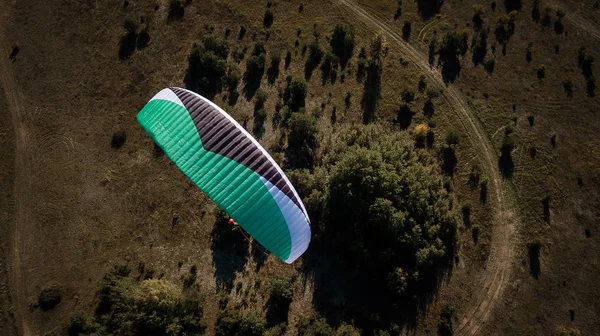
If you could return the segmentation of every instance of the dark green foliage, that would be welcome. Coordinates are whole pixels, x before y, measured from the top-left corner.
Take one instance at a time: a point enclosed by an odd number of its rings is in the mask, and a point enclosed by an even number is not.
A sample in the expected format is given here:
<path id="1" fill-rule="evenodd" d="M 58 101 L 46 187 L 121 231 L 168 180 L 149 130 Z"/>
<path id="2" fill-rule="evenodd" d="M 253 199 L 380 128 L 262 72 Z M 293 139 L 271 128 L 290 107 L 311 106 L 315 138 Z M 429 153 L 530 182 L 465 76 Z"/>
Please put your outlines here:
<path id="1" fill-rule="evenodd" d="M 335 336 L 335 330 L 329 325 L 325 319 L 320 317 L 316 315 L 309 316 L 311 317 L 302 316 L 298 323 L 298 336 Z"/>
<path id="2" fill-rule="evenodd" d="M 427 88 L 427 83 L 425 77 L 422 75 L 419 80 L 418 87 L 419 92 L 425 92 L 425 91 Z"/>
<path id="3" fill-rule="evenodd" d="M 452 318 L 454 313 L 454 308 L 450 305 L 446 303 L 442 307 L 440 315 L 440 320 L 438 323 L 438 336 L 453 336 Z"/>
<path id="4" fill-rule="evenodd" d="M 309 55 L 305 63 L 305 78 L 309 80 L 312 75 L 312 73 L 322 60 L 324 53 L 320 46 L 318 39 L 315 38 L 310 44 L 308 48 L 309 48 Z"/>
<path id="5" fill-rule="evenodd" d="M 183 18 L 185 11 L 184 5 L 184 1 L 182 0 L 170 0 L 168 10 L 168 19 L 169 21 L 180 20 Z"/>
<path id="6" fill-rule="evenodd" d="M 513 12 L 506 16 L 502 16 L 498 17 L 495 30 L 494 31 L 497 40 L 500 44 L 505 46 L 514 33 L 515 31 L 515 13 Z"/>
<path id="7" fill-rule="evenodd" d="M 94 317 L 78 314 L 72 315 L 69 330 L 69 335 L 163 335 L 173 333 L 180 335 L 202 335 L 207 326 L 202 316 L 202 299 L 198 292 L 192 289 L 185 292 L 181 295 L 181 289 L 164 280 L 146 280 L 139 283 L 128 277 L 129 271 L 127 267 L 117 266 L 104 276 L 98 293 L 100 301 Z"/>
<path id="8" fill-rule="evenodd" d="M 377 33 L 371 41 L 370 46 L 370 56 L 366 63 L 366 79 L 364 85 L 363 96 L 361 101 L 363 109 L 363 123 L 367 124 L 375 121 L 377 117 L 376 113 L 379 100 L 381 97 L 381 77 L 383 70 L 383 62 L 387 52 L 387 47 L 385 39 L 382 33 Z"/>
<path id="9" fill-rule="evenodd" d="M 355 38 L 354 28 L 350 25 L 341 25 L 337 24 L 332 31 L 330 41 L 330 45 L 333 53 L 339 60 L 342 70 L 346 67 L 348 61 L 352 56 L 354 49 L 354 36 Z"/>
<path id="10" fill-rule="evenodd" d="M 444 0 L 416 0 L 417 4 L 419 13 L 420 13 L 421 17 L 424 21 L 429 19 L 439 13 Z"/>
<path id="11" fill-rule="evenodd" d="M 265 71 L 266 61 L 266 51 L 264 46 L 262 42 L 259 42 L 254 45 L 251 55 L 248 59 L 246 65 L 246 71 L 244 75 L 244 81 L 245 85 L 244 89 L 247 97 L 249 99 L 253 96 L 260 86 L 260 82 Z"/>
<path id="12" fill-rule="evenodd" d="M 325 85 L 329 79 L 333 85 L 337 78 L 337 72 L 339 65 L 339 59 L 336 55 L 329 51 L 327 51 L 321 65 L 322 77 L 322 84 Z"/>
<path id="13" fill-rule="evenodd" d="M 269 298 L 267 305 L 267 320 L 270 325 L 287 322 L 289 309 L 291 303 L 293 298 L 293 279 L 290 277 L 279 277 L 272 279 L 268 286 Z"/>
<path id="14" fill-rule="evenodd" d="M 56 285 L 51 285 L 42 289 L 38 297 L 38 304 L 40 308 L 44 311 L 50 310 L 60 303 L 62 296 L 62 290 L 60 286 Z"/>
<path id="15" fill-rule="evenodd" d="M 486 29 L 481 29 L 473 38 L 473 42 L 471 47 L 473 52 L 472 59 L 473 63 L 477 65 L 478 64 L 483 62 L 487 53 L 487 42 L 488 34 Z"/>
<path id="16" fill-rule="evenodd" d="M 223 39 L 220 40 L 213 36 L 208 36 L 203 39 L 200 45 L 194 45 L 188 59 L 188 68 L 185 80 L 187 88 L 195 91 L 205 96 L 210 99 L 222 89 L 222 77 L 226 74 L 227 64 L 226 60 L 229 53 L 229 49 L 227 41 Z"/>
<path id="17" fill-rule="evenodd" d="M 460 140 L 460 133 L 456 130 L 451 130 L 446 136 L 446 144 L 449 146 L 457 146 Z"/>
<path id="18" fill-rule="evenodd" d="M 266 320 L 260 311 L 249 309 L 244 311 L 238 310 L 223 310 L 218 313 L 215 328 L 215 336 L 221 336 L 239 335 L 248 336 L 262 336 L 266 328 Z"/>
<path id="19" fill-rule="evenodd" d="M 272 12 L 271 9 L 267 9 L 265 12 L 263 20 L 263 25 L 268 28 L 269 27 L 271 27 L 273 23 L 274 17 Z"/>
<path id="20" fill-rule="evenodd" d="M 279 53 L 275 52 L 276 53 L 271 54 L 269 70 L 268 68 L 267 73 L 268 83 L 273 84 L 274 83 L 279 74 L 279 69 L 281 61 L 281 56 Z"/>
<path id="21" fill-rule="evenodd" d="M 529 115 L 527 118 L 531 127 L 532 126 L 534 125 L 534 115 Z"/>
<path id="22" fill-rule="evenodd" d="M 289 123 L 288 146 L 286 153 L 287 162 L 290 167 L 299 168 L 312 168 L 314 163 L 315 151 L 318 145 L 317 134 L 318 134 L 317 121 L 314 116 L 298 112 L 292 114 Z"/>
<path id="23" fill-rule="evenodd" d="M 306 81 L 302 78 L 292 78 L 289 82 L 284 94 L 284 99 L 286 103 L 289 107 L 292 112 L 295 112 L 305 105 L 305 100 L 307 93 L 307 86 Z"/>
<path id="24" fill-rule="evenodd" d="M 70 318 L 70 323 L 67 331 L 68 331 L 69 336 L 90 335 L 103 335 L 100 333 L 96 333 L 101 327 L 95 320 L 93 317 L 83 313 L 73 313 Z"/>
<path id="25" fill-rule="evenodd" d="M 326 230 L 336 238 L 329 242 L 342 260 L 369 273 L 372 286 L 386 288 L 393 295 L 402 297 L 404 292 L 398 292 L 398 278 L 389 278 L 392 273 L 396 274 L 399 267 L 406 276 L 407 284 L 399 287 L 406 288 L 408 293 L 415 293 L 415 287 L 422 286 L 430 280 L 431 272 L 452 249 L 456 225 L 455 217 L 449 210 L 449 201 L 440 176 L 429 165 L 433 159 L 424 153 L 417 154 L 414 150 L 414 144 L 406 134 L 388 133 L 382 127 L 370 126 L 350 129 L 341 136 L 326 163 L 332 164 L 328 205 L 329 219 Z"/>
<path id="26" fill-rule="evenodd" d="M 442 65 L 442 75 L 445 82 L 452 82 L 459 75 L 461 68 L 460 61 L 458 57 L 461 53 L 463 46 L 462 37 L 455 31 L 448 31 L 444 37 L 439 52 L 439 61 Z"/>

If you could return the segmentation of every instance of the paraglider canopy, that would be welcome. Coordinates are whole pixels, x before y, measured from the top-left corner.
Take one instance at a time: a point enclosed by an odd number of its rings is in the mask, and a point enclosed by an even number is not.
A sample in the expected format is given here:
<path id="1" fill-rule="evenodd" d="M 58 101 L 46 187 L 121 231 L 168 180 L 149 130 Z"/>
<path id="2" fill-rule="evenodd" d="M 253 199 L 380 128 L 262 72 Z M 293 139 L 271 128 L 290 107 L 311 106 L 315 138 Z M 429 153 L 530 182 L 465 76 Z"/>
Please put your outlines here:
<path id="1" fill-rule="evenodd" d="M 237 223 L 256 240 L 278 257 L 288 263 L 292 263 L 308 248 L 311 234 L 308 215 L 304 206 L 293 186 L 280 168 L 262 146 L 238 123 L 224 111 L 212 102 L 193 92 L 179 88 L 169 88 L 161 91 L 150 100 L 137 116 L 137 120 L 143 128 L 187 177 L 191 180 L 231 217 L 229 223 Z"/>

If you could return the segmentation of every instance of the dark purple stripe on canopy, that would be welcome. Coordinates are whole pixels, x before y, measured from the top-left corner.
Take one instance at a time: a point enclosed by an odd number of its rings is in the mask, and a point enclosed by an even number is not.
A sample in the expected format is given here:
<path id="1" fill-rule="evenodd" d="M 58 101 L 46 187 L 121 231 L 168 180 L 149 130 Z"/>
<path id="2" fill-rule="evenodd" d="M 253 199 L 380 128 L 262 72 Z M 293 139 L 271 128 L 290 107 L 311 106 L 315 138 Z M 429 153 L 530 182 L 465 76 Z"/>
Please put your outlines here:
<path id="1" fill-rule="evenodd" d="M 189 113 L 198 131 L 204 149 L 221 155 L 240 163 L 256 172 L 274 185 L 286 195 L 301 209 L 300 202 L 295 196 L 290 187 L 276 168 L 253 142 L 224 115 L 204 100 L 199 98 L 194 94 L 178 88 L 170 88 L 178 97 L 182 102 Z"/>

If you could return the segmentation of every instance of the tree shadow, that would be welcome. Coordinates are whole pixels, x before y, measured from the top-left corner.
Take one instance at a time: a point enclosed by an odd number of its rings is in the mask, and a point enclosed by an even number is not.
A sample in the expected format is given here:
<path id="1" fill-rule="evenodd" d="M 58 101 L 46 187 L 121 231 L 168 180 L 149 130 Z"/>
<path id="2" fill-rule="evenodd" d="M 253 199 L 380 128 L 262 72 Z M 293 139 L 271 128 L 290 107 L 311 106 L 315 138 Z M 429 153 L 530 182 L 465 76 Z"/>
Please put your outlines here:
<path id="1" fill-rule="evenodd" d="M 551 197 L 547 196 L 542 200 L 544 219 L 546 223 L 550 223 L 550 198 Z"/>
<path id="2" fill-rule="evenodd" d="M 119 43 L 119 60 L 123 60 L 127 59 L 132 55 L 136 48 L 136 43 L 137 39 L 135 33 L 126 33 L 121 39 Z"/>
<path id="3" fill-rule="evenodd" d="M 279 64 L 276 65 L 278 66 L 272 65 L 270 66 L 267 71 L 267 76 L 268 84 L 274 84 L 279 75 Z"/>
<path id="4" fill-rule="evenodd" d="M 339 259 L 338 255 L 343 252 L 315 240 L 311 248 L 303 255 L 302 282 L 314 280 L 314 288 L 313 303 L 315 311 L 326 319 L 330 325 L 338 325 L 342 323 L 352 324 L 366 335 L 374 334 L 379 330 L 389 329 L 395 325 L 402 327 L 415 328 L 417 324 L 417 317 L 426 311 L 443 279 L 451 276 L 454 254 L 454 249 L 450 250 L 445 258 L 444 266 L 422 274 L 422 280 L 414 291 L 401 298 L 391 295 L 380 282 L 386 280 L 379 277 L 377 270 L 366 272 L 351 265 L 346 265 Z"/>
<path id="5" fill-rule="evenodd" d="M 443 2 L 443 0 L 417 0 L 418 11 L 420 15 L 423 20 L 427 20 L 439 13 Z"/>
<path id="6" fill-rule="evenodd" d="M 506 12 L 509 13 L 514 10 L 519 11 L 522 7 L 522 0 L 504 0 L 504 4 Z"/>
<path id="7" fill-rule="evenodd" d="M 539 259 L 541 247 L 539 244 L 533 243 L 529 245 L 528 250 L 529 259 L 530 265 L 530 274 L 536 279 L 538 279 L 541 272 L 540 261 Z"/>
<path id="8" fill-rule="evenodd" d="M 514 162 L 511 153 L 506 151 L 502 151 L 502 153 L 500 157 L 499 156 L 498 165 L 499 169 L 503 177 L 508 178 L 512 177 L 512 176 L 514 172 Z"/>
<path id="9" fill-rule="evenodd" d="M 212 241 L 211 247 L 213 263 L 215 267 L 215 275 L 216 283 L 218 288 L 225 288 L 227 292 L 232 290 L 234 281 L 236 276 L 236 272 L 240 272 L 243 270 L 248 258 L 248 249 L 249 245 L 248 241 L 245 237 L 241 227 L 234 227 L 228 223 L 228 218 L 222 210 L 218 210 L 215 223 L 211 233 Z"/>
<path id="10" fill-rule="evenodd" d="M 399 109 L 397 115 L 397 122 L 402 129 L 405 130 L 411 125 L 413 116 L 414 114 L 407 105 L 401 105 Z"/>
<path id="11" fill-rule="evenodd" d="M 456 154 L 454 148 L 450 146 L 446 146 L 441 150 L 442 162 L 442 169 L 446 175 L 450 176 L 452 179 L 457 163 L 457 159 Z"/>

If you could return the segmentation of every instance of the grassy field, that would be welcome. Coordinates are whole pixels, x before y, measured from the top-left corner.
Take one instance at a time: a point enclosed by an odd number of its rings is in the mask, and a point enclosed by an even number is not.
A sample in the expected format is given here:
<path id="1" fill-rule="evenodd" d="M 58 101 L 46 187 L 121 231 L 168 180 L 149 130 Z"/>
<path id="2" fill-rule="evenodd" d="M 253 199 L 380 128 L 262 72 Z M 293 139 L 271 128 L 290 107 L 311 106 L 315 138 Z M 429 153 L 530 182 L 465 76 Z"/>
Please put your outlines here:
<path id="1" fill-rule="evenodd" d="M 416 124 L 429 123 L 435 139 L 422 150 L 430 154 L 436 165 L 442 163 L 447 134 L 458 134 L 455 169 L 443 177 L 459 224 L 452 263 L 413 318 L 399 317 L 388 332 L 424 335 L 440 333 L 440 314 L 448 303 L 455 308 L 450 320 L 455 333 L 549 335 L 559 326 L 578 329 L 585 335 L 600 334 L 599 276 L 600 132 L 598 90 L 588 90 L 589 75 L 599 71 L 593 60 L 587 70 L 579 61 L 581 46 L 585 56 L 599 56 L 600 18 L 593 2 L 539 1 L 540 18 L 536 20 L 534 1 L 523 2 L 511 20 L 503 1 L 444 1 L 438 12 L 429 13 L 426 1 L 403 1 L 400 12 L 396 1 L 272 1 L 270 7 L 274 20 L 269 28 L 263 24 L 267 3 L 232 0 L 186 1 L 182 17 L 169 15 L 170 1 L 77 1 L 4 3 L 0 40 L 8 58 L 3 61 L 0 131 L 3 197 L 0 203 L 0 294 L 0 334 L 65 334 L 72 312 L 93 313 L 99 302 L 97 291 L 105 274 L 116 264 L 129 264 L 132 277 L 163 279 L 180 285 L 193 264 L 197 269 L 195 283 L 202 296 L 208 335 L 215 334 L 220 301 L 232 309 L 265 311 L 269 305 L 269 282 L 275 278 L 291 276 L 293 293 L 285 334 L 302 334 L 301 318 L 320 312 L 335 329 L 346 323 L 367 330 L 349 314 L 333 314 L 332 308 L 345 304 L 344 291 L 330 292 L 346 275 L 328 278 L 336 263 L 314 266 L 308 258 L 287 266 L 255 245 L 241 244 L 242 254 L 217 241 L 220 222 L 213 203 L 153 147 L 152 141 L 135 122 L 135 115 L 152 96 L 165 86 L 184 86 L 191 47 L 207 36 L 226 37 L 230 48 L 229 64 L 237 62 L 243 75 L 251 48 L 259 41 L 265 43 L 267 66 L 271 56 L 280 53 L 282 61 L 274 82 L 263 76 L 259 89 L 266 93 L 264 132 L 255 136 L 284 165 L 287 130 L 273 122 L 279 94 L 286 89 L 286 77 L 305 78 L 308 85 L 305 113 L 317 116 L 319 146 L 314 154 L 317 165 L 323 163 L 335 142 L 350 126 L 364 123 L 363 81 L 357 79 L 358 56 L 384 24 L 398 39 L 384 31 L 387 44 L 375 121 L 414 138 Z M 355 50 L 345 70 L 339 69 L 335 81 L 324 80 L 319 66 L 307 77 L 305 63 L 310 54 L 309 45 L 317 35 L 324 48 L 336 23 L 355 27 Z M 255 131 L 254 101 L 241 80 L 236 90 L 220 89 L 212 98 L 250 131 Z M 445 65 L 438 63 L 445 36 L 452 31 L 467 35 L 467 48 L 458 57 L 460 70 L 455 78 L 441 82 Z M 147 45 L 123 51 L 122 42 L 126 18 L 145 25 L 150 38 Z M 37 307 L 39 293 L 50 286 L 58 287 L 63 296 L 57 306 L 46 311 Z M 505 245 L 499 245 L 498 228 L 509 223 L 514 229 Z M 483 31 L 488 35 L 483 60 L 473 61 Z M 483 137 L 477 137 L 455 103 L 459 102 Z M 501 160 L 504 139 L 511 138 L 510 160 Z M 114 133 L 127 135 L 121 148 L 110 147 Z M 489 180 L 486 202 L 481 197 L 481 180 Z M 371 292 L 368 286 L 354 289 L 366 297 Z M 242 52 L 247 56 L 239 63 L 233 56 Z M 497 28 L 501 25 L 509 31 L 507 39 Z M 283 61 L 287 52 L 292 56 L 288 68 Z M 485 160 L 491 150 L 493 166 Z M 560 8 L 566 13 L 562 19 L 556 13 Z M 498 256 L 510 256 L 503 265 Z M 422 77 L 427 88 L 418 88 Z M 415 97 L 403 100 L 406 91 Z M 473 17 L 479 11 L 480 26 Z"/>

